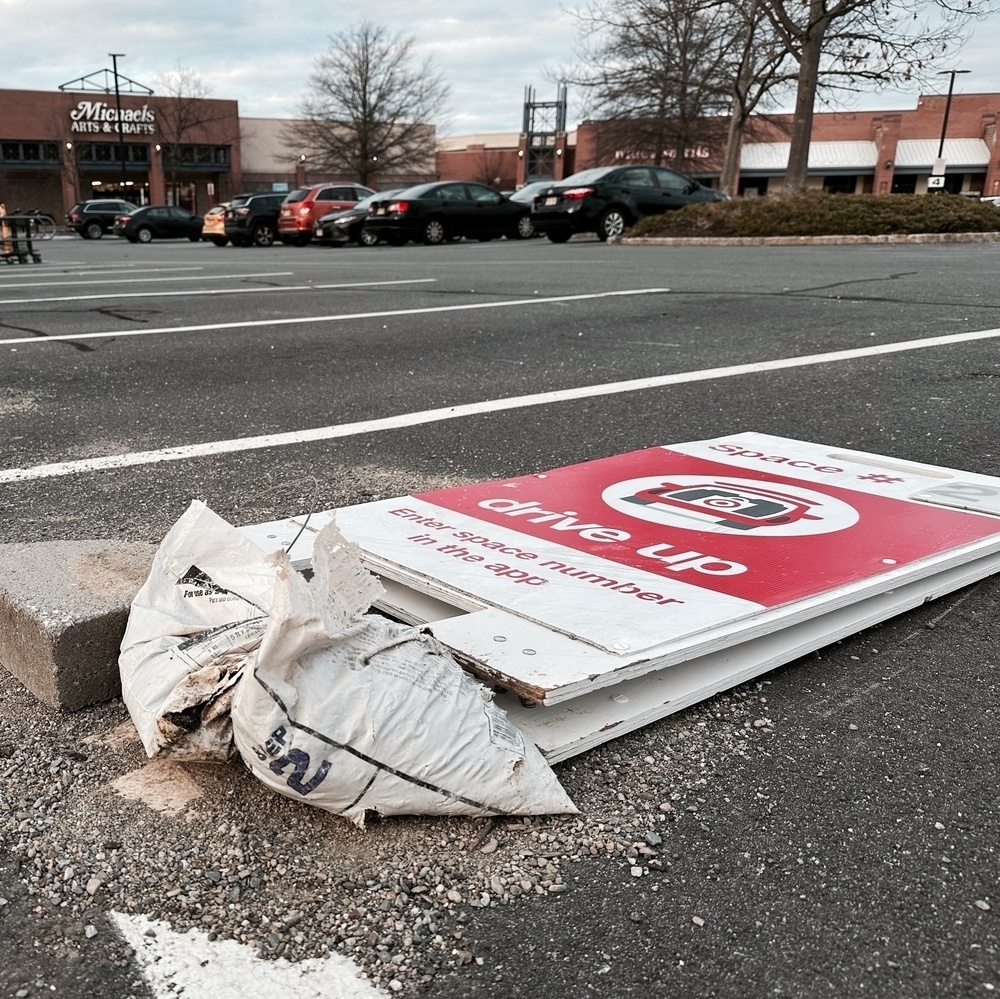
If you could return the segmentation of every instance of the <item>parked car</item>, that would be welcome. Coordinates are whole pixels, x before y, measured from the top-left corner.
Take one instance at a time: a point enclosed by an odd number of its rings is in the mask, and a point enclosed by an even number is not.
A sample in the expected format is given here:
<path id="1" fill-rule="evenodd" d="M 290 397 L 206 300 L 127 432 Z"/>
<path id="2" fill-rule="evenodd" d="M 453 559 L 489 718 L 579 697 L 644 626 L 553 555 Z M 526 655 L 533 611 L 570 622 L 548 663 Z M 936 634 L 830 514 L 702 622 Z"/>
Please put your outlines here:
<path id="1" fill-rule="evenodd" d="M 531 206 L 534 198 L 538 193 L 551 187 L 555 183 L 551 180 L 541 180 L 530 182 L 512 192 L 508 195 L 511 200 Z"/>
<path id="2" fill-rule="evenodd" d="M 324 183 L 298 189 L 286 195 L 279 212 L 278 221 L 278 231 L 280 240 L 287 244 L 305 245 L 311 240 L 316 224 L 321 217 L 332 212 L 344 210 L 375 193 L 372 189 L 358 184 L 336 184 Z"/>
<path id="3" fill-rule="evenodd" d="M 373 194 L 346 210 L 333 212 L 323 216 L 317 222 L 313 236 L 314 241 L 326 245 L 341 245 L 352 242 L 365 246 L 373 246 L 382 241 L 380 236 L 364 225 L 369 213 L 369 209 L 375 201 L 389 199 L 400 193 L 398 189 Z"/>
<path id="4" fill-rule="evenodd" d="M 110 231 L 117 217 L 135 211 L 139 206 L 127 201 L 115 199 L 95 199 L 79 202 L 72 206 L 66 215 L 66 222 L 68 227 L 86 239 L 99 239 Z"/>
<path id="5" fill-rule="evenodd" d="M 225 212 L 230 203 L 226 202 L 210 208 L 203 217 L 202 238 L 220 247 L 226 246 L 229 241 L 229 237 L 225 235 Z"/>
<path id="6" fill-rule="evenodd" d="M 602 240 L 618 236 L 629 226 L 644 216 L 659 214 L 693 203 L 728 200 L 725 194 L 702 185 L 687 176 L 663 167 L 629 165 L 597 167 L 575 173 L 536 195 L 533 201 L 532 220 L 536 228 L 554 242 L 566 242 L 574 233 L 593 232 Z"/>
<path id="7" fill-rule="evenodd" d="M 133 243 L 148 243 L 155 239 L 186 238 L 193 242 L 201 241 L 203 218 L 179 207 L 162 205 L 163 206 L 146 206 L 129 213 L 118 216 L 112 228 L 114 234 L 125 238 Z"/>
<path id="8" fill-rule="evenodd" d="M 449 181 L 420 184 L 406 189 L 393 196 L 374 200 L 364 227 L 393 246 L 402 245 L 411 240 L 435 245 L 454 238 L 465 237 L 486 241 L 503 236 L 520 239 L 532 236 L 531 215 L 526 205 L 517 203 L 483 184 L 472 182 Z"/>
<path id="9" fill-rule="evenodd" d="M 233 199 L 225 214 L 224 221 L 224 232 L 235 246 L 271 246 L 277 238 L 277 222 L 279 210 L 286 196 L 284 193 L 262 193 L 242 196 Z"/>

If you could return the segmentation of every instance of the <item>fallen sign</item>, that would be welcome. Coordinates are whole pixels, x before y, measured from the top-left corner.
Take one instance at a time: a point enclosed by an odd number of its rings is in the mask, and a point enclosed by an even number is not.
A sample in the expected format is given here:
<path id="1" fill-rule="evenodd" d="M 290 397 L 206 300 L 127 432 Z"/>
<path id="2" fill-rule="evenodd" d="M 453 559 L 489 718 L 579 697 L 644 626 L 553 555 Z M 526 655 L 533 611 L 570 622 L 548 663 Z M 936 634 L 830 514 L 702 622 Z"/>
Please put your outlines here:
<path id="1" fill-rule="evenodd" d="M 418 494 L 339 509 L 335 521 L 387 589 L 376 607 L 409 623 L 426 624 L 468 670 L 517 697 L 501 699 L 512 718 L 551 762 L 576 753 L 1000 569 L 1000 478 L 759 434 L 746 434 L 652 448 L 521 477 Z M 335 515 L 331 511 L 242 529 L 263 548 L 290 547 L 293 564 L 302 569 L 309 561 L 310 537 Z M 516 698 L 541 707 L 526 710 Z"/>

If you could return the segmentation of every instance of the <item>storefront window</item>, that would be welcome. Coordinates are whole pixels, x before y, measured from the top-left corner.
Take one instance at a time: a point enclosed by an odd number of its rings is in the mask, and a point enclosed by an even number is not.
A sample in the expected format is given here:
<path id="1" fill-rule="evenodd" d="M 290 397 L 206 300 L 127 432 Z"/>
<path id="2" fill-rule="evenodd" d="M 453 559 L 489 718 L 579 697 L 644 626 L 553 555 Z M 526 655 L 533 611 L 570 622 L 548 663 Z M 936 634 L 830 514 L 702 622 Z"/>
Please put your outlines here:
<path id="1" fill-rule="evenodd" d="M 855 193 L 858 178 L 854 175 L 847 176 L 828 176 L 824 177 L 823 188 L 827 193 L 836 194 L 851 194 Z"/>
<path id="2" fill-rule="evenodd" d="M 120 163 L 120 146 L 115 143 L 82 143 L 77 148 L 78 162 L 82 165 L 91 165 L 111 163 Z M 147 145 L 133 144 L 124 144 L 126 163 L 149 165 L 149 149 Z"/>
<path id="3" fill-rule="evenodd" d="M 47 163 L 56 164 L 60 163 L 58 144 L 53 142 L 25 141 L 5 141 L 0 144 L 0 161 L 10 164 L 30 164 Z"/>
<path id="4" fill-rule="evenodd" d="M 230 164 L 230 148 L 226 146 L 183 144 L 177 147 L 165 146 L 163 152 L 165 166 L 170 167 L 176 165 L 206 169 L 228 169 Z"/>

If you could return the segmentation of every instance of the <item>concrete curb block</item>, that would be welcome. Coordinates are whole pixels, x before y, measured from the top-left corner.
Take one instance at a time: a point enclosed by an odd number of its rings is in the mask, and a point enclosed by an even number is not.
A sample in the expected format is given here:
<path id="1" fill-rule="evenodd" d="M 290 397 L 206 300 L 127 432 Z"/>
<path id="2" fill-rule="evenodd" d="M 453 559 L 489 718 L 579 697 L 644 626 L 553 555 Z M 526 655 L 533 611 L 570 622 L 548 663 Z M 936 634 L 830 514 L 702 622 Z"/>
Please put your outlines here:
<path id="1" fill-rule="evenodd" d="M 148 576 L 157 546 L 108 540 L 0 545 L 0 664 L 21 681 L 41 702 L 62 711 L 73 711 L 119 696 L 121 691 L 118 658 L 132 600 Z"/>
<path id="2" fill-rule="evenodd" d="M 1000 243 L 1000 231 L 988 232 L 976 232 L 912 234 L 803 236 L 743 237 L 619 237 L 610 241 L 617 245 L 638 246 L 766 246 L 845 245 L 986 243 Z"/>

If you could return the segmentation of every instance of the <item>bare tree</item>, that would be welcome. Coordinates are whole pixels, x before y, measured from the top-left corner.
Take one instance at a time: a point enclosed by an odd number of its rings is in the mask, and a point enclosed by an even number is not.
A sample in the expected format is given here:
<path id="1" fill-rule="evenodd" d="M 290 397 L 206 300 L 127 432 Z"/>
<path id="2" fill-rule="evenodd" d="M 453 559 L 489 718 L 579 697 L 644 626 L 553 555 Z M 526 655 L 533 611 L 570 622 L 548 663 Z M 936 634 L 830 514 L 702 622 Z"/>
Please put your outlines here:
<path id="1" fill-rule="evenodd" d="M 815 102 L 820 87 L 850 91 L 885 88 L 902 82 L 926 82 L 935 62 L 961 47 L 968 33 L 970 21 L 991 11 L 990 0 L 956 0 L 962 7 L 952 7 L 948 0 L 756 0 L 797 61 L 796 98 L 790 137 L 791 149 L 782 192 L 789 196 L 805 188 Z"/>
<path id="2" fill-rule="evenodd" d="M 429 58 L 419 65 L 412 64 L 413 39 L 391 34 L 384 27 L 365 21 L 331 37 L 329 49 L 317 59 L 316 68 L 310 79 L 310 91 L 300 104 L 301 120 L 288 128 L 285 143 L 322 169 L 337 174 L 345 174 L 366 185 L 376 175 L 410 175 L 434 159 L 434 131 L 432 122 L 443 113 L 449 87 L 434 69 Z"/>
<path id="3" fill-rule="evenodd" d="M 503 150 L 484 147 L 478 154 L 476 158 L 476 173 L 474 179 L 490 187 L 499 188 L 506 186 L 513 187 L 515 182 L 505 175 L 506 165 L 506 160 Z"/>
<path id="4" fill-rule="evenodd" d="M 563 78 L 584 88 L 589 96 L 587 111 L 603 122 L 606 139 L 614 145 L 598 153 L 605 159 L 640 157 L 660 163 L 667 159 L 680 169 L 690 164 L 689 151 L 699 146 L 718 145 L 722 114 L 731 103 L 731 85 L 742 39 L 734 30 L 732 4 L 715 0 L 596 0 L 587 7 L 573 11 L 580 23 L 582 40 L 577 53 L 582 70 L 562 74 Z"/>
<path id="5" fill-rule="evenodd" d="M 174 204 L 178 203 L 179 175 L 184 164 L 184 147 L 199 139 L 198 131 L 206 126 L 229 117 L 228 113 L 213 102 L 207 100 L 211 94 L 211 89 L 197 73 L 179 64 L 176 70 L 160 74 L 155 81 L 164 96 L 157 109 L 157 121 L 168 181 Z"/>
<path id="6" fill-rule="evenodd" d="M 730 84 L 731 105 L 719 183 L 720 190 L 732 196 L 736 194 L 737 180 L 742 144 L 745 135 L 754 131 L 754 112 L 773 104 L 775 98 L 795 77 L 794 62 L 783 38 L 775 32 L 769 20 L 761 11 L 758 0 L 736 0 L 730 5 L 733 15 L 733 30 L 735 35 L 734 54 L 737 58 Z"/>

